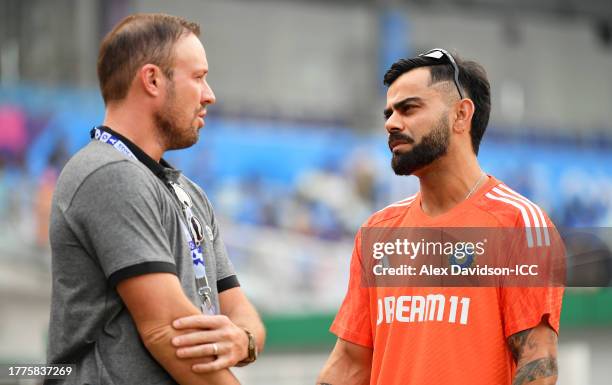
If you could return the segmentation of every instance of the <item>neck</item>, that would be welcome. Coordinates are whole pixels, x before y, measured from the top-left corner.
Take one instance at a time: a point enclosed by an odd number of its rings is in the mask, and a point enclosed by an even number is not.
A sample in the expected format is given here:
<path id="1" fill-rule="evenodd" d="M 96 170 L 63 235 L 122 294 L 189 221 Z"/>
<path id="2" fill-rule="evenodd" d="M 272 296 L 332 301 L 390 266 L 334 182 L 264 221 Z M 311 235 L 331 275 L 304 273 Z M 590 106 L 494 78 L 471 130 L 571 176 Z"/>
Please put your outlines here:
<path id="1" fill-rule="evenodd" d="M 136 145 L 153 159 L 159 162 L 162 157 L 165 150 L 157 135 L 157 129 L 152 114 L 148 113 L 142 108 L 131 108 L 126 101 L 120 105 L 111 105 L 107 106 L 106 112 L 103 124 L 107 126 L 128 139 Z"/>
<path id="2" fill-rule="evenodd" d="M 460 160 L 450 159 L 440 159 L 417 175 L 420 181 L 421 206 L 423 211 L 430 216 L 435 216 L 443 214 L 465 200 L 469 194 L 473 195 L 487 180 L 482 177 L 483 173 L 474 155 L 466 159 L 462 159 L 462 163 L 456 163 Z M 457 168 L 457 164 L 463 165 Z"/>

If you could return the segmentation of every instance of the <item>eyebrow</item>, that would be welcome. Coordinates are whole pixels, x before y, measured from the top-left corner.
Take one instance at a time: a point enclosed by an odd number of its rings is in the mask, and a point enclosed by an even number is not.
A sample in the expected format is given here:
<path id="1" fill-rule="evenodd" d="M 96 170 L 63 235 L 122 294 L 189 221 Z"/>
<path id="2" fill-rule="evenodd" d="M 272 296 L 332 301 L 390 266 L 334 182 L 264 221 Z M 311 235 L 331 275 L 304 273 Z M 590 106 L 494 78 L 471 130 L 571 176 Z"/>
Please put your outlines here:
<path id="1" fill-rule="evenodd" d="M 384 115 L 385 117 L 389 117 L 392 113 L 393 109 L 402 109 L 404 107 L 408 104 L 413 103 L 421 103 L 422 99 L 419 97 L 408 97 L 404 99 L 393 104 L 392 109 L 387 107 L 384 111 Z"/>

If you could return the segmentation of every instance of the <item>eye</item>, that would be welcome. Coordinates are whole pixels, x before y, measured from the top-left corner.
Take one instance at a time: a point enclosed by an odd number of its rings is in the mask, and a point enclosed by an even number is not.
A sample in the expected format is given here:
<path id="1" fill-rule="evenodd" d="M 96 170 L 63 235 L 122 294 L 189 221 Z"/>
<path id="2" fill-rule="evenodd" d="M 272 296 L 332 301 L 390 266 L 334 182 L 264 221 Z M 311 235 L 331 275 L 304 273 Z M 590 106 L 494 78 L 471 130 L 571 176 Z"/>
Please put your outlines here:
<path id="1" fill-rule="evenodd" d="M 400 110 L 402 114 L 406 115 L 410 113 L 416 109 L 417 107 L 416 105 L 412 104 L 408 104 L 401 107 Z"/>

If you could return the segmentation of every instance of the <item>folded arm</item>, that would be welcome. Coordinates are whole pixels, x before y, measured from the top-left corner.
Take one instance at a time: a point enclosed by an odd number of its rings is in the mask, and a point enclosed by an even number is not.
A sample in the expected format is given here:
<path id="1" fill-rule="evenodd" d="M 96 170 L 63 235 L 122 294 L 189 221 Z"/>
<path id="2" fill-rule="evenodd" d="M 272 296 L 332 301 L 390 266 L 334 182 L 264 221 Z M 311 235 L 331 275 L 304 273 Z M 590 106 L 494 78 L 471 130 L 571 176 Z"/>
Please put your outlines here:
<path id="1" fill-rule="evenodd" d="M 135 323 L 140 336 L 145 346 L 162 367 L 181 385 L 211 385 L 222 384 L 226 385 L 240 384 L 229 370 L 225 369 L 207 373 L 196 373 L 191 370 L 193 366 L 209 361 L 211 359 L 186 359 L 177 357 L 175 348 L 171 343 L 171 339 L 189 331 L 175 329 L 172 325 L 173 320 L 182 317 L 201 314 L 185 295 L 177 277 L 168 273 L 152 273 L 126 279 L 117 285 L 117 291 L 126 305 Z"/>
<path id="2" fill-rule="evenodd" d="M 227 316 L 235 325 L 248 330 L 254 335 L 259 353 L 263 350 L 265 343 L 265 338 L 266 334 L 264 326 L 256 310 L 247 298 L 240 287 L 236 287 L 219 293 L 220 309 L 221 313 Z"/>
<path id="3" fill-rule="evenodd" d="M 261 320 L 255 309 L 245 296 L 240 287 L 235 287 L 224 291 L 219 294 L 220 309 L 221 315 L 198 315 L 182 318 L 175 321 L 174 326 L 179 329 L 191 329 L 192 332 L 173 340 L 174 346 L 178 348 L 177 353 L 180 357 L 209 357 L 214 359 L 210 362 L 193 366 L 194 371 L 199 372 L 213 371 L 234 366 L 248 357 L 248 339 L 245 328 L 254 336 L 258 352 L 262 352 L 265 341 L 265 329 Z M 212 344 L 216 345 L 216 349 L 213 350 Z"/>

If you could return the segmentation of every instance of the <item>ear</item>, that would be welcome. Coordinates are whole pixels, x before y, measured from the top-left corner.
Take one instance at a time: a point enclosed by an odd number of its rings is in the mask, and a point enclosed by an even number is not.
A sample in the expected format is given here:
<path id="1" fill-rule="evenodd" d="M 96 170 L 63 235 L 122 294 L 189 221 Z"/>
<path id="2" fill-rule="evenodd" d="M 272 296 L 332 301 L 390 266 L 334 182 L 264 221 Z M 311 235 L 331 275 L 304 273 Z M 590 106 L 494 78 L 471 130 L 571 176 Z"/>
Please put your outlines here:
<path id="1" fill-rule="evenodd" d="M 472 115 L 473 116 L 475 109 L 474 103 L 471 99 L 465 98 L 457 102 L 455 109 L 455 120 L 452 128 L 454 132 L 461 133 L 471 130 Z"/>
<path id="2" fill-rule="evenodd" d="M 156 65 L 152 64 L 147 64 L 140 68 L 138 74 L 138 78 L 143 88 L 144 92 L 153 97 L 160 95 L 165 79 L 160 68 Z"/>

